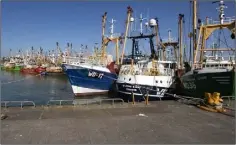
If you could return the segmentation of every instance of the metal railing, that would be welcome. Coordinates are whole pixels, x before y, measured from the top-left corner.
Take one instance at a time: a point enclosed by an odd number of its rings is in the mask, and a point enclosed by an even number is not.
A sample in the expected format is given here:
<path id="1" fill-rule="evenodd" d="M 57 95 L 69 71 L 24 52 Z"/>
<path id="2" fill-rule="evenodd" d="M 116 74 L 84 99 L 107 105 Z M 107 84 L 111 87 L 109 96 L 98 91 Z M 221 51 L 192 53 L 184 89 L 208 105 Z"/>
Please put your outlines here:
<path id="1" fill-rule="evenodd" d="M 100 103 L 101 106 L 103 100 L 104 101 L 112 101 L 112 105 L 114 105 L 115 101 L 121 101 L 123 106 L 124 102 L 124 100 L 120 98 L 107 98 L 105 99 L 99 99 Z"/>
<path id="2" fill-rule="evenodd" d="M 36 107 L 35 103 L 32 101 L 1 101 L 1 108 L 3 103 L 5 108 L 10 107 L 6 105 L 10 103 L 20 103 L 21 108 L 23 108 L 24 104 L 29 103 L 31 103 L 33 107 Z"/>
<path id="3" fill-rule="evenodd" d="M 46 105 L 46 106 L 50 106 L 52 104 L 50 103 L 57 102 L 58 103 L 59 101 L 59 106 L 62 106 L 62 102 L 73 102 L 71 104 L 75 105 L 73 104 L 74 100 L 49 100 Z"/>
<path id="4" fill-rule="evenodd" d="M 120 101 L 122 105 L 124 104 L 124 100 L 120 98 L 105 98 L 101 99 L 85 99 L 69 100 L 50 100 L 47 102 L 47 106 L 51 106 L 53 102 L 58 104 L 59 106 L 63 106 L 63 102 L 71 102 L 71 103 L 67 105 L 73 105 L 74 107 L 77 106 L 81 106 L 79 105 L 85 104 L 87 106 L 92 103 L 99 103 L 99 105 L 102 105 L 102 102 L 107 101 L 112 101 L 112 105 L 116 104 L 115 103 L 115 101 Z M 82 104 L 80 104 L 81 102 Z"/>
<path id="5" fill-rule="evenodd" d="M 178 42 L 178 39 L 173 37 L 173 38 L 168 39 L 170 38 L 162 39 L 162 43 L 166 43 L 171 42 L 169 43 L 174 42 Z"/>
<path id="6" fill-rule="evenodd" d="M 212 18 L 208 18 L 207 22 L 202 23 L 206 25 L 207 24 L 220 24 L 220 20 L 213 20 Z M 223 21 L 223 23 L 231 23 L 235 21 L 235 17 L 234 16 L 232 17 L 225 17 Z"/>
<path id="7" fill-rule="evenodd" d="M 235 100 L 235 96 L 223 96 L 220 98 L 224 99 L 228 99 L 229 103 L 228 101 L 227 104 L 223 104 L 224 108 L 232 111 L 235 111 L 235 108 L 233 105 L 234 108 L 230 108 L 233 107 L 231 105 L 231 101 L 236 101 Z M 231 100 L 231 99 L 232 99 L 233 100 Z M 229 108 L 229 106 L 230 106 L 230 107 Z"/>

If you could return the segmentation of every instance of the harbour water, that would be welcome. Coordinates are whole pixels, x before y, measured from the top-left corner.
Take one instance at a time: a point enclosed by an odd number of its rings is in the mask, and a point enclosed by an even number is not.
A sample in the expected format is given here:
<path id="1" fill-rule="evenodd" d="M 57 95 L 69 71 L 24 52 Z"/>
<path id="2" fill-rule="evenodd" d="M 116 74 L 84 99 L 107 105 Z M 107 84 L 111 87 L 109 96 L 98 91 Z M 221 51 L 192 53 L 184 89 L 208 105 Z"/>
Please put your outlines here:
<path id="1" fill-rule="evenodd" d="M 74 96 L 69 82 L 66 75 L 62 74 L 58 74 L 45 76 L 39 76 L 24 74 L 14 71 L 0 71 L 1 89 L 1 101 L 34 101 L 36 105 L 44 105 L 46 104 L 48 100 L 52 99 L 56 100 L 58 99 L 62 99 L 67 100 L 74 99 Z"/>

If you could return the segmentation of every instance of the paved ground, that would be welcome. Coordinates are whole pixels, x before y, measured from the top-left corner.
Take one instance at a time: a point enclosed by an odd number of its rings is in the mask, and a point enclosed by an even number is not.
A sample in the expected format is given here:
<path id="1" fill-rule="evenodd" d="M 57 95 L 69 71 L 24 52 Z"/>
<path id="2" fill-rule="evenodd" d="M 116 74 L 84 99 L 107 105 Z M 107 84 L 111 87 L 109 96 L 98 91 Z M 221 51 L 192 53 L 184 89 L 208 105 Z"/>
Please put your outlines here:
<path id="1" fill-rule="evenodd" d="M 107 109 L 101 108 L 97 109 L 92 107 L 92 109 L 72 108 L 72 107 L 44 109 L 40 108 L 30 109 L 25 109 L 21 110 L 17 108 L 12 108 L 5 112 L 9 117 L 1 122 L 1 144 L 29 144 L 33 143 L 50 144 L 56 143 L 60 144 L 73 143 L 145 143 L 205 143 L 235 144 L 235 117 L 204 111 L 197 108 L 172 101 L 163 101 L 159 102 L 152 102 L 152 104 L 147 107 L 143 105 L 138 105 L 135 107 L 125 105 L 123 108 L 111 108 Z M 147 116 L 139 116 L 140 112 Z"/>

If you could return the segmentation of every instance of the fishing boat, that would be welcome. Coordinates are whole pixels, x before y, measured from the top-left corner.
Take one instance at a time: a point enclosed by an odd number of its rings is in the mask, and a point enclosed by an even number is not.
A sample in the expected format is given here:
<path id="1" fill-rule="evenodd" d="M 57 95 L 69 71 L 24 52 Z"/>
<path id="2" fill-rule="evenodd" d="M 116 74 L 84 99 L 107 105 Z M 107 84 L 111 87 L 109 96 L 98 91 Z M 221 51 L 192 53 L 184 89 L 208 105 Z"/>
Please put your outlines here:
<path id="1" fill-rule="evenodd" d="M 137 101 L 141 101 L 145 99 L 144 96 L 148 95 L 151 99 L 159 99 L 164 97 L 166 92 L 170 89 L 174 81 L 174 73 L 176 65 L 176 61 L 168 60 L 160 60 L 160 59 L 154 47 L 153 38 L 158 35 L 157 33 L 158 25 L 156 19 L 150 19 L 149 23 L 145 23 L 146 26 L 150 26 L 151 30 L 150 34 L 146 33 L 145 35 L 142 31 L 142 22 L 144 18 L 140 14 L 140 31 L 139 35 L 127 37 L 132 40 L 132 55 L 130 64 L 122 64 L 118 77 L 116 84 L 117 84 L 117 89 L 120 97 L 126 100 L 134 99 Z M 144 56 L 142 60 L 138 57 L 135 57 L 135 48 L 137 48 L 140 46 L 138 44 L 140 39 L 144 40 L 147 39 L 149 40 L 151 54 L 148 58 Z M 127 19 L 132 21 L 132 17 Z"/>
<path id="2" fill-rule="evenodd" d="M 22 59 L 21 54 L 20 56 L 19 54 L 15 56 L 14 59 L 15 65 L 13 71 L 19 71 L 24 67 L 23 58 Z"/>
<path id="3" fill-rule="evenodd" d="M 62 67 L 60 66 L 50 66 L 52 67 L 48 67 L 45 69 L 47 73 L 62 73 L 63 71 Z"/>
<path id="4" fill-rule="evenodd" d="M 13 70 L 16 71 L 20 71 L 24 66 L 24 64 L 22 63 L 16 63 Z"/>
<path id="5" fill-rule="evenodd" d="M 37 66 L 39 67 L 35 68 L 35 72 L 40 74 L 41 73 L 46 72 L 46 67 L 41 66 Z"/>
<path id="6" fill-rule="evenodd" d="M 11 62 L 6 62 L 4 65 L 4 69 L 7 70 L 13 70 L 15 66 L 15 62 L 9 61 Z"/>
<path id="7" fill-rule="evenodd" d="M 20 71 L 21 69 L 22 67 L 23 69 L 23 64 L 20 58 L 12 58 L 9 60 L 11 61 L 4 64 L 4 68 L 3 69 L 11 71 Z"/>
<path id="8" fill-rule="evenodd" d="M 30 74 L 36 74 L 38 73 L 34 70 L 38 67 L 36 66 L 28 66 L 30 65 L 26 66 L 20 70 L 21 73 Z"/>
<path id="9" fill-rule="evenodd" d="M 203 98 L 205 92 L 211 93 L 218 92 L 222 96 L 233 96 L 234 89 L 235 85 L 235 61 L 234 57 L 226 53 L 224 54 L 222 53 L 226 51 L 229 52 L 234 52 L 235 55 L 235 49 L 227 48 L 216 48 L 216 47 L 210 48 L 206 48 L 206 40 L 208 40 L 211 35 L 215 35 L 212 33 L 217 30 L 219 34 L 221 34 L 224 29 L 230 30 L 232 39 L 235 39 L 235 19 L 225 17 L 224 10 L 225 6 L 223 1 L 219 1 L 219 20 L 215 21 L 207 17 L 205 24 L 201 23 L 199 33 L 198 42 L 196 42 L 196 32 L 193 36 L 194 40 L 193 39 L 194 45 L 194 55 L 192 68 L 187 72 L 180 78 L 181 88 L 180 94 L 181 94 L 197 98 Z M 196 18 L 196 0 L 193 0 L 193 12 L 194 20 L 193 30 L 195 33 L 197 29 Z M 220 40 L 220 35 L 219 35 L 217 40 Z M 219 43 L 218 47 L 222 47 Z M 200 53 L 200 56 L 197 54 Z M 208 52 L 212 52 L 211 54 Z"/>
<path id="10" fill-rule="evenodd" d="M 98 94 L 106 94 L 110 90 L 113 83 L 114 79 L 116 79 L 116 74 L 111 72 L 109 69 L 104 66 L 97 64 L 85 63 L 83 64 L 63 64 L 65 68 L 64 67 L 66 73 L 69 78 L 72 87 L 73 93 L 77 96 L 84 96 Z"/>
<path id="11" fill-rule="evenodd" d="M 25 59 L 24 62 L 25 60 L 24 65 L 25 63 L 24 67 L 20 70 L 21 73 L 32 74 L 37 74 L 37 72 L 35 71 L 38 66 L 37 66 L 35 61 L 32 59 Z"/>
<path id="12" fill-rule="evenodd" d="M 113 59 L 112 55 L 107 54 L 106 50 L 106 46 L 107 46 L 109 42 L 115 42 L 116 44 L 116 49 L 118 53 L 118 48 L 120 40 L 120 35 L 118 34 L 113 34 L 114 22 L 113 20 L 111 23 L 111 35 L 107 36 L 105 36 L 105 29 L 106 17 L 107 13 L 105 13 L 102 18 L 102 47 L 100 52 L 96 47 L 94 50 L 94 54 L 90 56 L 84 56 L 79 58 L 78 61 L 73 61 L 69 63 L 63 63 L 62 65 L 63 69 L 68 77 L 74 94 L 79 97 L 84 96 L 89 96 L 97 94 L 107 94 L 111 89 L 114 82 L 117 78 L 117 75 L 113 68 L 111 67 L 113 63 Z"/>
<path id="13" fill-rule="evenodd" d="M 0 64 L 0 70 L 3 70 L 3 66 L 4 65 Z"/>

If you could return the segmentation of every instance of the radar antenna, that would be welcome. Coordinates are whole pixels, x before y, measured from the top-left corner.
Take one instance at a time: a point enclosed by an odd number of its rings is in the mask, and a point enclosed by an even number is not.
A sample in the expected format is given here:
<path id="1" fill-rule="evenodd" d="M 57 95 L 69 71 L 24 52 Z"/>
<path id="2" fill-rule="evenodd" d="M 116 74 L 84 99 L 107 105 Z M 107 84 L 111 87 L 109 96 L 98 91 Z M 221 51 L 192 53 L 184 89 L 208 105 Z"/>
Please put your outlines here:
<path id="1" fill-rule="evenodd" d="M 223 24 L 225 16 L 224 11 L 225 8 L 227 8 L 227 5 L 226 7 L 223 0 L 220 1 L 216 1 L 212 2 L 212 4 L 217 3 L 219 3 L 219 7 L 217 8 L 216 8 L 219 12 L 220 13 L 219 16 L 220 20 L 220 24 Z"/>

